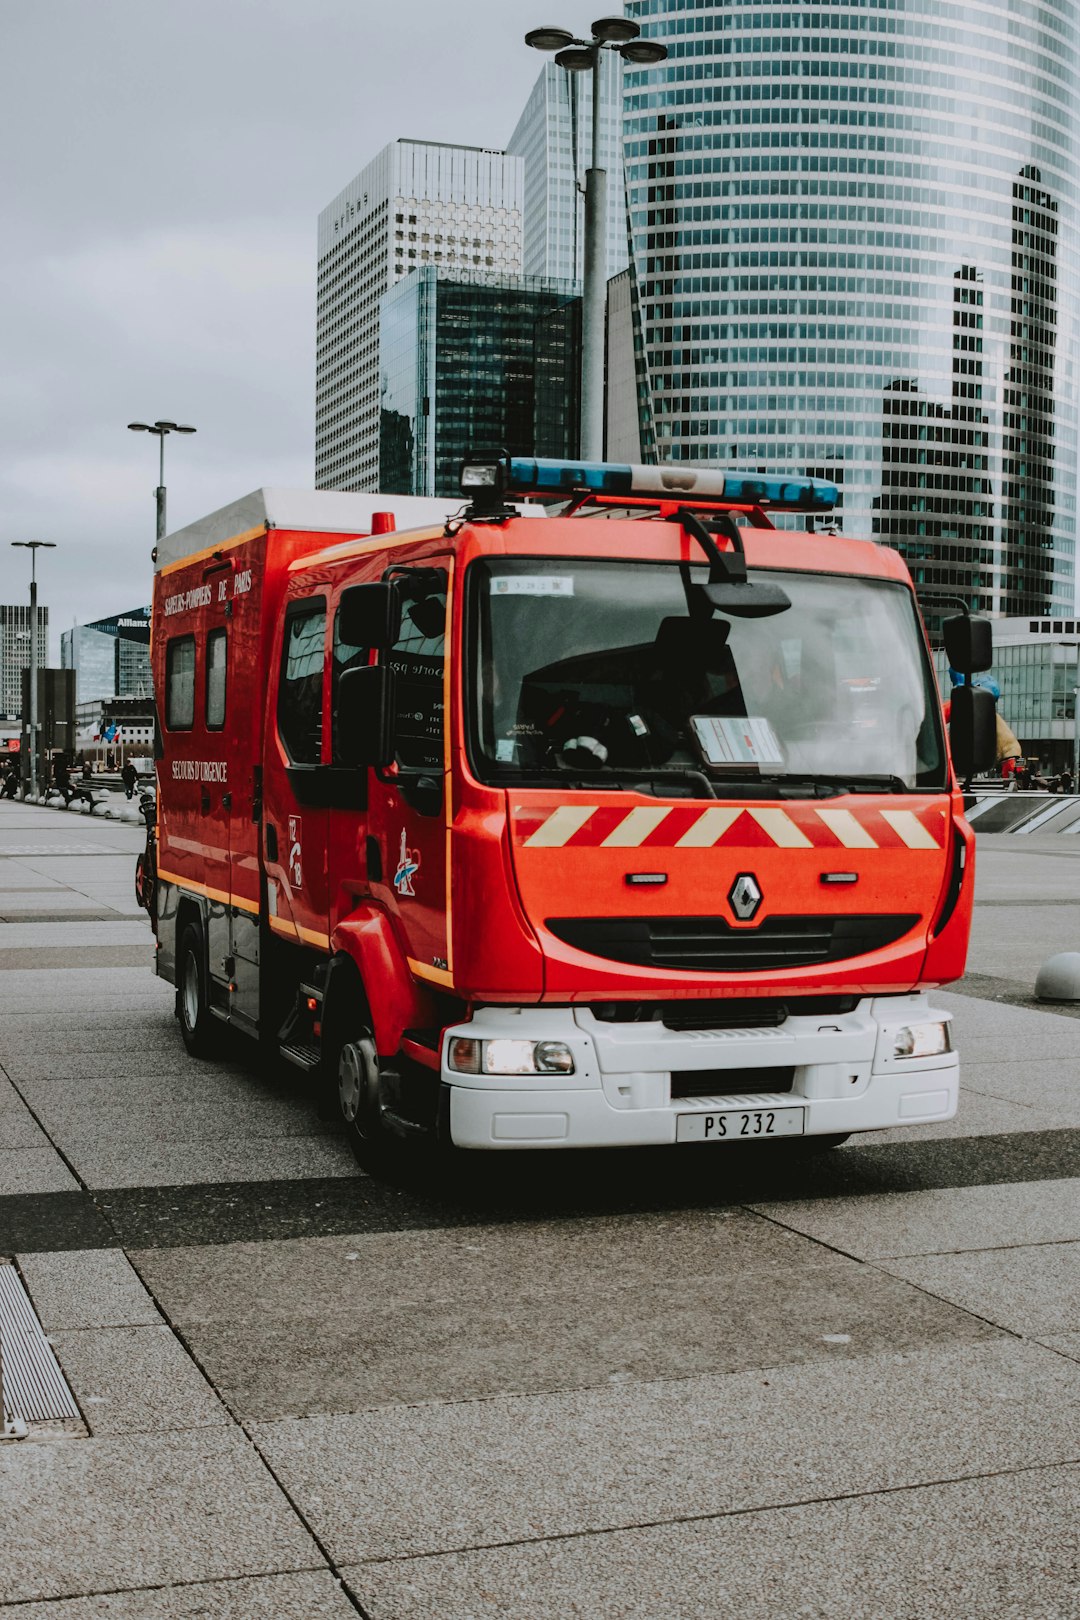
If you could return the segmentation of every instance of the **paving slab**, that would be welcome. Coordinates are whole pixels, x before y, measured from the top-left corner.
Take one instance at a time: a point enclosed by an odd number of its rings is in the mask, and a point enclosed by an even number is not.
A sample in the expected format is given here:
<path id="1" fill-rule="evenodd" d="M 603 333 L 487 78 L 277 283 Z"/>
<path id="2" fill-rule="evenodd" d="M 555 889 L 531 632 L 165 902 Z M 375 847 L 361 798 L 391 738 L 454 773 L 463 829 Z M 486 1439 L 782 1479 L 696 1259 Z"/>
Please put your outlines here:
<path id="1" fill-rule="evenodd" d="M 611 1390 L 394 1408 L 379 1412 L 255 1423 L 251 1431 L 273 1470 L 338 1565 L 377 1558 L 398 1557 L 766 1508 L 1076 1460 L 1080 1365 L 1041 1347 L 1010 1340 L 904 1354 L 878 1354 L 836 1363 L 826 1378 L 818 1365 L 619 1386 Z"/>
<path id="2" fill-rule="evenodd" d="M 1080 1511 L 1080 1468 L 1056 1468 L 722 1518 L 421 1559 L 346 1567 L 345 1575 L 368 1620 L 565 1620 L 568 1615 L 600 1620 L 779 1620 L 1066 1620 L 1076 1615 L 1080 1575 L 1075 1522 Z"/>
<path id="3" fill-rule="evenodd" d="M 16 1059 L 58 1055 L 77 1056 L 87 1053 L 99 1054 L 116 1051 L 119 1044 L 126 1054 L 136 1050 L 145 1057 L 159 1051 L 175 1053 L 179 1039 L 171 1004 L 163 1006 L 139 1011 L 137 1018 L 128 1004 L 128 1024 L 123 1025 L 115 1013 L 101 1014 L 90 1012 L 79 1018 L 62 1017 L 58 1014 L 27 1014 L 24 1018 L 0 1017 L 0 1060 L 6 1065 L 9 1054 Z"/>
<path id="4" fill-rule="evenodd" d="M 1002 1249 L 996 1251 L 881 1261 L 882 1268 L 1017 1334 L 1044 1335 L 1080 1331 L 1080 1242 Z"/>
<path id="5" fill-rule="evenodd" d="M 755 1205 L 756 1213 L 860 1259 L 995 1249 L 1017 1245 L 1080 1241 L 1080 1179 L 1073 1179 L 868 1196 L 860 1198 Z"/>
<path id="6" fill-rule="evenodd" d="M 91 1197 L 82 1188 L 56 1192 L 0 1195 L 0 1256 L 24 1255 L 38 1251 L 71 1251 L 114 1247 L 118 1241 L 115 1232 L 106 1222 Z"/>
<path id="7" fill-rule="evenodd" d="M 324 1561 L 250 1444 L 234 1429 L 209 1428 L 184 1432 L 0 1448 L 0 1601 L 6 1603 L 320 1567 Z"/>
<path id="8" fill-rule="evenodd" d="M 346 1140 L 336 1135 L 318 1135 L 258 1138 L 240 1134 L 225 1140 L 175 1140 L 140 1144 L 118 1143 L 110 1137 L 84 1138 L 71 1157 L 86 1185 L 96 1189 L 134 1188 L 274 1179 L 301 1179 L 324 1176 L 356 1177 L 360 1172 Z"/>
<path id="9" fill-rule="evenodd" d="M 111 1048 L 105 1045 L 108 1036 L 103 1034 L 99 1040 L 100 1050 L 39 1051 L 40 1042 L 34 1041 L 32 1051 L 16 1056 L 4 1055 L 0 1064 L 6 1074 L 31 1096 L 34 1081 L 69 1082 L 77 1078 L 90 1100 L 105 1101 L 108 1093 L 89 1089 L 110 1081 L 136 1080 L 169 1074 L 169 1090 L 180 1081 L 195 1081 L 204 1086 L 226 1083 L 233 1077 L 249 1078 L 251 1072 L 242 1066 L 197 1060 L 188 1055 L 174 1024 L 154 1039 L 148 1048 L 142 1036 L 133 1045 L 117 1049 L 115 1034 Z"/>
<path id="10" fill-rule="evenodd" d="M 7 1150 L 30 1148 L 48 1148 L 50 1144 L 47 1136 L 33 1116 L 24 1099 L 6 1077 L 0 1071 L 0 1149 Z"/>
<path id="11" fill-rule="evenodd" d="M 1059 1121 L 1057 1111 L 1014 1101 L 1008 1101 L 966 1088 L 962 1081 L 958 1110 L 953 1119 L 934 1124 L 911 1126 L 859 1133 L 850 1140 L 863 1144 L 878 1142 L 913 1142 L 1002 1135 L 1017 1132 L 1046 1130 L 1076 1124 L 1071 1108 L 1064 1110 L 1065 1116 Z"/>
<path id="12" fill-rule="evenodd" d="M 52 1146 L 24 1146 L 13 1148 L 0 1148 L 0 1197 L 15 1195 L 60 1192 L 78 1189 L 78 1182 Z"/>
<path id="13" fill-rule="evenodd" d="M 65 886 L 59 886 L 59 894 L 55 888 L 30 889 L 24 888 L 6 890 L 0 897 L 0 917 L 6 919 L 13 914 L 25 913 L 29 914 L 62 912 L 76 914 L 86 912 L 99 912 L 102 908 L 100 902 L 90 896 L 75 892 Z"/>
<path id="14" fill-rule="evenodd" d="M 254 1086 L 233 1086 L 228 1090 L 202 1082 L 186 1093 L 160 1083 L 148 1071 L 140 1081 L 113 1084 L 111 1101 L 96 1104 L 64 1087 L 40 1082 L 26 1088 L 51 1139 L 76 1162 L 102 1145 L 129 1146 L 139 1157 L 149 1143 L 220 1141 L 230 1138 L 315 1137 L 342 1135 L 338 1122 L 321 1119 L 312 1101 L 263 1094 Z"/>
<path id="15" fill-rule="evenodd" d="M 79 966 L 81 962 L 87 966 L 116 968 L 136 966 L 150 967 L 153 963 L 153 949 L 151 944 L 143 942 L 139 944 L 126 944 L 35 945 L 22 949 L 7 945 L 0 947 L 0 975 L 5 975 L 16 970 L 47 971 L 52 974 L 59 970 Z"/>
<path id="16" fill-rule="evenodd" d="M 159 1325 L 161 1316 L 132 1266 L 119 1249 L 20 1253 L 19 1266 L 38 1315 L 46 1331 L 130 1326 Z"/>
<path id="17" fill-rule="evenodd" d="M 153 943 L 149 922 L 119 918 L 106 923 L 90 922 L 76 922 L 65 924 L 36 923 L 30 920 L 15 924 L 0 922 L 0 948 L 14 947 L 25 948 L 34 945 L 67 945 L 136 944 Z"/>
<path id="18" fill-rule="evenodd" d="M 872 1350 L 983 1340 L 988 1330 L 965 1313 L 941 1308 L 915 1289 L 899 1290 L 873 1270 L 829 1254 L 748 1216 L 659 1218 L 636 1222 L 576 1222 L 568 1229 L 442 1230 L 188 1250 L 173 1248 L 132 1253 L 133 1262 L 218 1388 L 241 1415 L 261 1417 L 363 1409 L 409 1401 L 469 1399 L 515 1391 L 562 1390 L 860 1355 Z"/>
<path id="19" fill-rule="evenodd" d="M 1061 1354 L 1080 1361 L 1080 1332 L 1070 1334 L 1056 1335 L 1033 1335 L 1038 1341 Z"/>
<path id="20" fill-rule="evenodd" d="M 53 1331 L 49 1340 L 93 1436 L 151 1433 L 230 1425 L 228 1412 L 168 1326 L 160 1322 L 152 1326 Z"/>
<path id="21" fill-rule="evenodd" d="M 15 1620 L 356 1620 L 357 1610 L 329 1570 L 198 1583 L 163 1589 L 108 1593 L 96 1596 L 48 1602 L 0 1606 L 0 1615 Z"/>
<path id="22" fill-rule="evenodd" d="M 981 1065 L 973 1071 L 969 1068 L 965 1074 L 965 1086 L 971 1091 L 1052 1113 L 1057 1117 L 1075 1124 L 1080 1120 L 1080 1063 L 1074 1059 L 1044 1060 L 1036 1064 L 1025 1061 Z"/>

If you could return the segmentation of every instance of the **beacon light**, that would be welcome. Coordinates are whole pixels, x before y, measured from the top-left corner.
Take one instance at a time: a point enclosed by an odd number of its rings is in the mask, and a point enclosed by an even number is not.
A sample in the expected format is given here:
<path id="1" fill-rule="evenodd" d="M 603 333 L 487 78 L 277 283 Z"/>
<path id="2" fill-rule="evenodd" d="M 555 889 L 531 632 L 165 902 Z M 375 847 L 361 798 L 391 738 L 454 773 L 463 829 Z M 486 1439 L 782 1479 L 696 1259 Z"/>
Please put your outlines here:
<path id="1" fill-rule="evenodd" d="M 768 477 L 685 464 L 653 466 L 539 458 L 507 457 L 468 461 L 463 465 L 461 490 L 466 494 L 498 490 L 502 497 L 571 498 L 575 495 L 656 499 L 690 502 L 701 499 L 797 511 L 824 512 L 833 509 L 839 497 L 835 484 L 809 477 Z"/>

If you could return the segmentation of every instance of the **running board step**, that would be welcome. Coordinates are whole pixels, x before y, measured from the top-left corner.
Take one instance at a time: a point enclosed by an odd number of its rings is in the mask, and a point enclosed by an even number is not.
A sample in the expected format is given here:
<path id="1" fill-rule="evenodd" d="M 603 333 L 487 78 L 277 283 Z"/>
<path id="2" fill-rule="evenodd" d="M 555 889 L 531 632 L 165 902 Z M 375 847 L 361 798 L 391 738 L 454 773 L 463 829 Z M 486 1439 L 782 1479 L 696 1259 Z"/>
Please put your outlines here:
<path id="1" fill-rule="evenodd" d="M 312 1072 L 319 1067 L 321 1060 L 321 1053 L 318 1047 L 295 1043 L 288 1043 L 279 1045 L 280 1056 L 287 1062 L 305 1072 Z"/>

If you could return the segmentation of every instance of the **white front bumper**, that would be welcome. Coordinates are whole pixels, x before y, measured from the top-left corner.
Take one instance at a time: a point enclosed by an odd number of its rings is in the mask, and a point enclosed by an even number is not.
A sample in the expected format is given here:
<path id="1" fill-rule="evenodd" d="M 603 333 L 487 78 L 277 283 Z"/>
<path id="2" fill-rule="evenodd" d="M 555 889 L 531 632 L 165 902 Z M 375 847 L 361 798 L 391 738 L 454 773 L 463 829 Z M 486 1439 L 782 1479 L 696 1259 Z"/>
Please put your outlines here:
<path id="1" fill-rule="evenodd" d="M 449 1092 L 450 1137 L 456 1146 L 489 1150 L 674 1144 L 679 1116 L 728 1108 L 761 1110 L 797 1107 L 805 1110 L 805 1135 L 831 1135 L 942 1121 L 956 1114 L 960 1067 L 954 1051 L 924 1060 L 891 1058 L 891 1031 L 909 1023 L 949 1022 L 950 1014 L 931 1008 L 923 995 L 864 998 L 850 1014 L 792 1016 L 777 1028 L 675 1031 L 658 1022 L 613 1024 L 596 1019 L 587 1007 L 485 1008 L 444 1034 L 441 1077 Z M 451 1071 L 446 1060 L 449 1043 L 455 1036 L 564 1041 L 574 1053 L 574 1075 L 474 1076 Z M 671 1076 L 705 1072 L 718 1076 L 715 1094 L 672 1098 Z M 754 1070 L 795 1069 L 791 1090 L 759 1090 Z"/>

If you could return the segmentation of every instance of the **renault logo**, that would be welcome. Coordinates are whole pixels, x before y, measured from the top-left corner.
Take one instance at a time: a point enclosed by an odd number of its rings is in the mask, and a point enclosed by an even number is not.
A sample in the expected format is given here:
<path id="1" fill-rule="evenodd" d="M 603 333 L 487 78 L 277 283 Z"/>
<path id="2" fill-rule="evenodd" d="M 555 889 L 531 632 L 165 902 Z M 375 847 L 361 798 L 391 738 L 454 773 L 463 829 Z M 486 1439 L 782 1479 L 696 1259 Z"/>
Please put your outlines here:
<path id="1" fill-rule="evenodd" d="M 741 921 L 750 921 L 755 915 L 762 901 L 763 895 L 756 879 L 752 874 L 743 873 L 736 878 L 728 895 L 729 903 L 736 918 Z"/>

